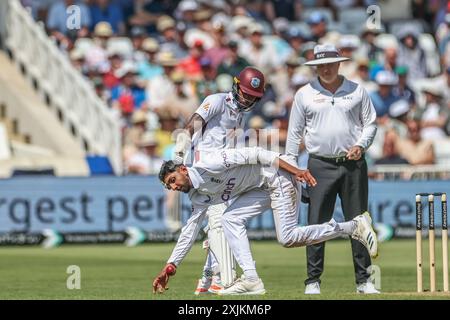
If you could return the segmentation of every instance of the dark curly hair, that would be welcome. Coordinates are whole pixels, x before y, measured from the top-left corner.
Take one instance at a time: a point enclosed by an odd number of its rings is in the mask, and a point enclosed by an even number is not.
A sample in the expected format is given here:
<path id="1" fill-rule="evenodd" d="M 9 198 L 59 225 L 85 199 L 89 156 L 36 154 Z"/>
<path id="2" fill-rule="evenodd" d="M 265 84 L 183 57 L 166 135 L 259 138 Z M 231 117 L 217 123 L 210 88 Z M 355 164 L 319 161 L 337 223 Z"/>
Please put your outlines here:
<path id="1" fill-rule="evenodd" d="M 181 165 L 182 164 L 178 164 L 171 160 L 167 161 L 164 161 L 162 165 L 158 176 L 162 184 L 165 186 L 164 180 L 167 175 L 171 173 L 176 172 L 177 170 Z"/>

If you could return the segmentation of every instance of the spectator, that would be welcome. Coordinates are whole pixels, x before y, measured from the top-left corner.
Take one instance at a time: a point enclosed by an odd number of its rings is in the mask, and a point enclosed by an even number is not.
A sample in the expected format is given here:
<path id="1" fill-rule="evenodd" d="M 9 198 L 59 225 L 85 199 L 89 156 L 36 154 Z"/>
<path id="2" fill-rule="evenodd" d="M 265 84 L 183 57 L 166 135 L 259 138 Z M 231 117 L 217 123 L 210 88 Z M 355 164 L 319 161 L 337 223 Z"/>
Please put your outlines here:
<path id="1" fill-rule="evenodd" d="M 309 39 L 308 38 L 298 27 L 290 27 L 287 33 L 287 38 L 290 46 L 294 52 L 299 58 L 300 56 L 301 58 L 304 45 Z"/>
<path id="2" fill-rule="evenodd" d="M 86 62 L 90 70 L 93 70 L 101 72 L 107 72 L 110 67 L 108 59 L 108 53 L 106 49 L 108 40 L 110 39 L 113 34 L 111 26 L 106 22 L 100 22 L 95 26 L 94 31 L 94 45 L 88 49 L 85 56 L 86 58 Z"/>
<path id="3" fill-rule="evenodd" d="M 347 78 L 353 77 L 357 69 L 357 63 L 353 60 L 355 52 L 360 45 L 360 42 L 358 37 L 354 35 L 342 35 L 339 40 L 338 44 L 338 48 L 340 51 L 341 56 L 349 58 L 349 60 L 341 62 L 340 69 L 340 73 Z"/>
<path id="4" fill-rule="evenodd" d="M 199 4 L 194 0 L 184 0 L 180 1 L 175 12 L 175 16 L 177 20 L 181 20 L 186 24 L 188 28 L 191 28 L 195 26 L 194 19 L 194 13 L 198 10 L 199 6 Z"/>
<path id="5" fill-rule="evenodd" d="M 142 137 L 147 130 L 147 116 L 146 112 L 142 109 L 137 109 L 139 110 L 134 111 L 131 118 L 132 126 L 125 130 L 124 139 L 123 145 L 127 146 L 132 146 L 137 147 L 142 138 Z"/>
<path id="6" fill-rule="evenodd" d="M 421 123 L 421 135 L 424 140 L 432 140 L 443 139 L 447 137 L 445 131 L 445 126 L 448 120 L 450 111 L 447 107 L 443 102 L 443 94 L 440 87 L 436 87 L 433 83 L 429 83 L 421 90 L 425 95 L 425 107 L 422 114 L 420 115 Z"/>
<path id="7" fill-rule="evenodd" d="M 141 27 L 136 26 L 131 29 L 130 35 L 133 47 L 133 49 L 132 58 L 135 63 L 139 63 L 146 60 L 145 53 L 143 52 L 142 45 L 144 41 L 145 38 L 146 40 L 146 30 L 142 27 Z"/>
<path id="8" fill-rule="evenodd" d="M 206 97 L 210 95 L 218 92 L 218 88 L 217 86 L 215 72 L 212 66 L 212 60 L 208 57 L 201 57 L 200 62 L 203 77 L 204 78 L 197 82 L 196 87 L 196 94 L 199 101 L 203 101 Z"/>
<path id="9" fill-rule="evenodd" d="M 238 75 L 241 70 L 250 65 L 250 63 L 244 58 L 239 55 L 238 50 L 238 44 L 235 40 L 228 41 L 228 53 L 226 57 L 223 62 L 219 66 L 217 72 L 218 75 L 223 74 L 227 74 L 233 77 Z"/>
<path id="10" fill-rule="evenodd" d="M 255 23 L 248 27 L 248 34 L 250 38 L 250 42 L 244 42 L 240 48 L 240 54 L 252 65 L 253 65 L 260 70 L 265 74 L 270 74 L 277 70 L 280 66 L 280 62 L 273 47 L 263 41 L 263 26 L 257 23 Z"/>
<path id="11" fill-rule="evenodd" d="M 178 35 L 175 22 L 170 16 L 164 15 L 159 18 L 157 22 L 157 28 L 160 35 L 161 51 L 166 52 L 170 52 L 174 54 L 175 58 L 179 60 L 186 57 L 188 53 L 180 46 L 179 42 Z"/>
<path id="12" fill-rule="evenodd" d="M 148 81 L 154 78 L 154 77 L 162 75 L 164 73 L 164 69 L 158 64 L 157 59 L 157 55 L 159 51 L 159 45 L 157 41 L 153 38 L 148 37 L 143 41 L 142 46 L 142 50 L 145 56 L 145 60 L 138 63 L 138 71 L 140 79 L 145 80 L 143 81 Z"/>
<path id="13" fill-rule="evenodd" d="M 158 147 L 158 143 L 154 135 L 150 132 L 146 132 L 142 137 L 139 143 L 138 142 L 139 151 L 133 154 L 126 163 L 126 169 L 128 174 L 138 174 L 142 175 L 157 174 L 159 171 L 164 161 L 156 154 L 156 148 Z"/>
<path id="14" fill-rule="evenodd" d="M 388 115 L 390 105 L 398 99 L 393 93 L 392 89 L 398 82 L 398 77 L 393 72 L 384 70 L 378 72 L 375 79 L 378 86 L 378 90 L 369 94 L 372 101 L 376 111 L 377 117 L 382 117 Z"/>
<path id="15" fill-rule="evenodd" d="M 421 131 L 420 122 L 416 120 L 409 120 L 408 123 L 408 137 L 405 139 L 400 139 L 397 144 L 399 155 L 408 161 L 412 165 L 419 165 L 434 164 L 435 160 L 435 155 L 433 147 L 433 142 L 429 140 L 422 140 L 420 132 Z"/>
<path id="16" fill-rule="evenodd" d="M 395 73 L 397 74 L 398 78 L 398 83 L 393 89 L 393 93 L 394 95 L 399 97 L 399 98 L 407 100 L 412 108 L 414 108 L 416 103 L 415 94 L 414 90 L 410 87 L 407 83 L 408 68 L 405 66 L 400 66 L 400 65 L 395 68 Z"/>
<path id="17" fill-rule="evenodd" d="M 174 145 L 173 133 L 179 126 L 179 120 L 174 111 L 170 108 L 161 108 L 157 113 L 159 119 L 160 127 L 155 132 L 155 136 L 158 142 L 158 146 L 156 154 L 161 157 L 167 159 L 166 154 L 174 154 L 170 152 Z"/>
<path id="18" fill-rule="evenodd" d="M 63 1 L 56 1 L 51 6 L 48 13 L 46 25 L 49 31 L 49 34 L 54 37 L 63 49 L 67 50 L 71 50 L 74 42 L 77 38 L 87 36 L 89 33 L 89 27 L 91 24 L 91 16 L 88 7 L 80 1 L 70 0 L 65 0 Z M 73 30 L 68 28 L 71 24 L 72 20 L 69 16 L 74 12 L 67 9 L 74 5 L 78 6 L 80 11 L 79 15 L 80 21 L 79 20 L 80 26 L 74 26 Z"/>
<path id="19" fill-rule="evenodd" d="M 136 79 L 137 71 L 135 65 L 131 62 L 127 61 L 116 71 L 116 75 L 120 80 L 120 84 L 111 89 L 111 95 L 112 103 L 114 109 L 119 110 L 128 127 L 131 123 L 131 116 L 136 109 L 140 109 L 145 101 L 145 91 L 141 88 L 137 86 Z"/>
<path id="20" fill-rule="evenodd" d="M 369 63 L 370 63 L 368 59 L 363 57 L 361 57 L 356 59 L 356 70 L 355 72 L 349 79 L 359 84 L 361 84 L 364 89 L 369 93 L 375 92 L 377 90 L 377 86 L 376 83 L 370 80 L 369 69 Z"/>
<path id="21" fill-rule="evenodd" d="M 94 3 L 90 5 L 90 10 L 92 21 L 92 30 L 97 23 L 104 21 L 110 24 L 115 35 L 124 35 L 126 30 L 125 31 L 125 26 L 124 19 L 122 14 L 122 10 L 119 5 L 109 0 L 94 0 Z"/>
<path id="22" fill-rule="evenodd" d="M 109 67 L 107 71 L 102 73 L 103 77 L 103 83 L 106 88 L 110 90 L 114 87 L 118 86 L 120 84 L 120 80 L 118 76 L 117 75 L 117 70 L 119 70 L 122 66 L 123 62 L 123 58 L 120 53 L 118 53 L 113 51 L 108 53 Z"/>
<path id="23" fill-rule="evenodd" d="M 160 52 L 157 59 L 158 63 L 163 67 L 164 73 L 160 75 L 153 77 L 148 83 L 146 89 L 146 93 L 147 103 L 151 111 L 155 111 L 160 108 L 167 104 L 169 98 L 173 96 L 175 92 L 175 88 L 173 83 L 170 78 L 171 73 L 174 71 L 176 66 L 177 66 L 178 62 L 171 52 Z"/>
<path id="24" fill-rule="evenodd" d="M 209 48 L 210 49 L 205 50 L 204 57 L 211 59 L 211 67 L 214 71 L 216 73 L 218 66 L 224 61 L 227 56 L 228 52 L 228 36 L 227 36 L 225 26 L 223 22 L 213 23 L 213 28 L 214 32 L 212 34 L 214 38 L 214 43 L 213 47 Z"/>
<path id="25" fill-rule="evenodd" d="M 393 130 L 400 138 L 406 138 L 408 132 L 407 123 L 409 119 L 409 115 L 411 108 L 407 100 L 401 99 L 391 104 L 389 111 L 389 116 L 390 116 L 389 120 L 385 125 L 389 130 Z"/>
<path id="26" fill-rule="evenodd" d="M 311 33 L 312 39 L 315 43 L 320 41 L 318 40 L 327 35 L 327 20 L 325 16 L 322 12 L 318 11 L 313 11 L 309 17 L 308 16 L 307 22 L 311 29 Z"/>
<path id="27" fill-rule="evenodd" d="M 387 131 L 384 136 L 383 153 L 383 157 L 375 161 L 375 165 L 390 165 L 409 164 L 407 160 L 401 157 L 398 152 L 396 142 L 397 144 L 397 138 L 396 134 L 391 131 Z"/>
<path id="28" fill-rule="evenodd" d="M 358 55 L 363 56 L 368 58 L 371 64 L 377 63 L 381 61 L 381 58 L 383 54 L 383 50 L 376 45 L 375 42 L 376 37 L 380 34 L 379 30 L 375 28 L 370 28 L 366 27 L 362 32 L 360 36 L 361 40 L 361 43 Z"/>
<path id="29" fill-rule="evenodd" d="M 408 67 L 408 82 L 414 81 L 418 79 L 426 78 L 428 75 L 426 59 L 425 53 L 423 49 L 419 46 L 418 38 L 419 34 L 414 28 L 406 26 L 400 30 L 398 36 L 400 43 L 398 51 L 397 64 L 401 64 Z"/>
<path id="30" fill-rule="evenodd" d="M 177 71 L 172 72 L 170 77 L 175 87 L 175 94 L 169 102 L 165 107 L 170 110 L 177 118 L 184 120 L 181 122 L 186 123 L 189 118 L 195 111 L 199 104 L 199 100 L 196 95 L 192 92 L 193 90 L 190 85 L 190 82 L 186 82 L 186 78 L 183 72 L 179 70 L 175 70 Z"/>
<path id="31" fill-rule="evenodd" d="M 200 64 L 200 60 L 204 53 L 204 44 L 202 40 L 196 40 L 191 46 L 189 50 L 189 56 L 183 59 L 179 62 L 178 66 L 184 73 L 189 80 L 199 81 L 203 78 L 202 69 Z"/>

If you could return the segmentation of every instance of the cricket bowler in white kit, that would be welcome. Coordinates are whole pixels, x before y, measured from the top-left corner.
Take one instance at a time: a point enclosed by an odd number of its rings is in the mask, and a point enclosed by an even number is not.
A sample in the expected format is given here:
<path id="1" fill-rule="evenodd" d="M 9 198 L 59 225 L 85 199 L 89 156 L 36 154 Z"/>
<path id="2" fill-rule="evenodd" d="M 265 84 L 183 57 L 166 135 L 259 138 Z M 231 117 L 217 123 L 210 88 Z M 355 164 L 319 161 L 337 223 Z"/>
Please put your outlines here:
<path id="1" fill-rule="evenodd" d="M 219 295 L 250 294 L 265 294 L 264 284 L 257 274 L 247 235 L 246 224 L 249 219 L 272 208 L 278 241 L 285 247 L 296 247 L 318 243 L 344 235 L 348 235 L 364 244 L 373 258 L 377 256 L 377 239 L 372 227 L 370 215 L 366 212 L 347 222 L 338 223 L 333 220 L 324 224 L 298 227 L 298 208 L 300 193 L 296 187 L 296 180 L 313 186 L 317 183 L 308 170 L 302 170 L 282 160 L 279 154 L 258 147 L 237 149 L 224 149 L 219 152 L 209 153 L 191 168 L 169 161 L 163 164 L 159 176 L 164 185 L 169 189 L 188 193 L 192 203 L 192 215 L 183 228 L 177 243 L 166 265 L 153 282 L 153 292 L 163 293 L 167 287 L 169 276 L 174 275 L 169 270 L 175 270 L 190 250 L 197 236 L 209 205 L 220 203 L 227 199 L 227 208 L 221 218 L 224 233 L 232 251 L 244 275 L 230 286 L 219 291 Z"/>
<path id="2" fill-rule="evenodd" d="M 175 161 L 188 165 L 197 163 L 200 152 L 236 147 L 235 134 L 236 130 L 243 129 L 243 113 L 251 111 L 264 94 L 265 82 L 264 75 L 258 70 L 252 67 L 245 67 L 234 80 L 232 92 L 214 94 L 207 97 L 189 120 L 184 132 L 178 134 L 175 149 Z M 208 218 L 208 225 L 206 229 L 208 236 L 207 246 L 208 252 L 206 262 L 203 269 L 202 277 L 198 282 L 195 294 L 206 293 L 210 292 L 214 293 L 233 282 L 236 276 L 235 263 L 223 233 L 220 219 L 226 208 L 224 202 L 209 206 L 206 214 Z"/>

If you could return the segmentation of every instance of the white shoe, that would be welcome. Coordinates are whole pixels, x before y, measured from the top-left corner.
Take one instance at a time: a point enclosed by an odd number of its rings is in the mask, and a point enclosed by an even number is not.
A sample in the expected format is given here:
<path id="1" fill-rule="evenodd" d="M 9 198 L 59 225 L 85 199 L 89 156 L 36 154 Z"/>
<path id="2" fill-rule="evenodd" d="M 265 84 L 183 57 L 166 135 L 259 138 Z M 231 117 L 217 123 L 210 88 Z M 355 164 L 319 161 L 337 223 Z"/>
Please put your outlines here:
<path id="1" fill-rule="evenodd" d="M 305 294 L 320 294 L 320 283 L 318 282 L 314 282 L 306 285 L 305 290 Z"/>
<path id="2" fill-rule="evenodd" d="M 375 288 L 374 284 L 370 281 L 369 280 L 365 283 L 364 283 L 357 285 L 356 293 L 369 294 L 380 294 L 380 291 Z"/>
<path id="3" fill-rule="evenodd" d="M 376 258 L 378 255 L 378 249 L 377 236 L 372 226 L 372 220 L 368 212 L 364 212 L 363 214 L 359 215 L 353 219 L 357 224 L 357 225 L 351 236 L 352 238 L 357 240 L 361 242 L 367 249 L 369 253 L 372 258 Z"/>
<path id="4" fill-rule="evenodd" d="M 208 294 L 210 286 L 211 286 L 212 280 L 213 279 L 209 278 L 202 277 L 202 278 L 198 280 L 197 288 L 196 289 L 194 293 L 196 295 L 204 294 Z"/>
<path id="5" fill-rule="evenodd" d="M 265 294 L 266 290 L 265 291 L 264 285 L 261 279 L 259 278 L 255 281 L 251 281 L 241 277 L 235 281 L 232 285 L 219 291 L 217 295 L 261 295 Z"/>

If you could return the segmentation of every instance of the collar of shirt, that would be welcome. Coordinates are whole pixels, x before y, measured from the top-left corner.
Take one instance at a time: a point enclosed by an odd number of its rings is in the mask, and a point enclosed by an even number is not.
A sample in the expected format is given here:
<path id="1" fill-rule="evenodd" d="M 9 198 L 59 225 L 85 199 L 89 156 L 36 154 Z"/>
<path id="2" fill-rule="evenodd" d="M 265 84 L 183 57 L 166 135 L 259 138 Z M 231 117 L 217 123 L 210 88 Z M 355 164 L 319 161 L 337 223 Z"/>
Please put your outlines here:
<path id="1" fill-rule="evenodd" d="M 349 82 L 346 78 L 342 76 L 343 77 L 343 81 L 341 85 L 336 91 L 334 94 L 329 91 L 323 87 L 320 83 L 319 79 L 317 76 L 311 83 L 311 87 L 317 90 L 321 93 L 326 94 L 332 96 L 336 96 L 340 93 L 350 93 L 351 91 L 349 84 Z"/>
<path id="2" fill-rule="evenodd" d="M 204 183 L 204 181 L 201 176 L 195 168 L 191 168 L 189 167 L 187 168 L 189 176 L 194 189 L 198 189 L 199 188 L 201 183 Z"/>
<path id="3" fill-rule="evenodd" d="M 239 112 L 238 108 L 234 100 L 232 92 L 229 92 L 226 97 L 225 100 L 226 105 L 230 107 L 234 112 Z"/>

